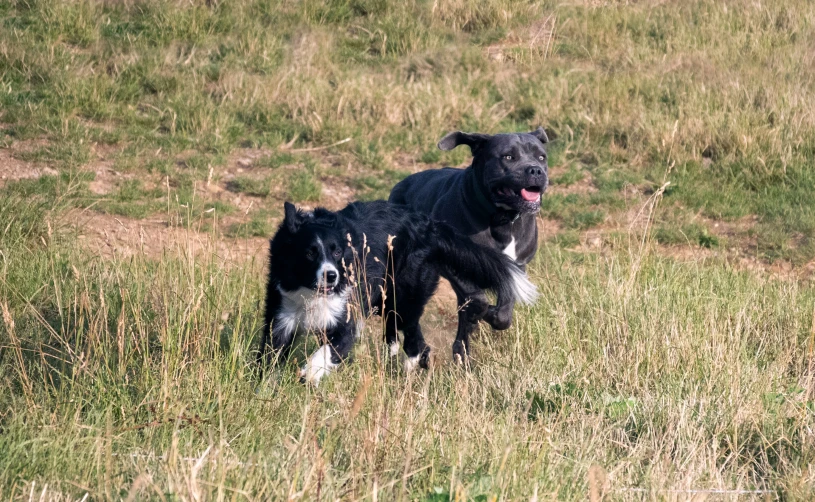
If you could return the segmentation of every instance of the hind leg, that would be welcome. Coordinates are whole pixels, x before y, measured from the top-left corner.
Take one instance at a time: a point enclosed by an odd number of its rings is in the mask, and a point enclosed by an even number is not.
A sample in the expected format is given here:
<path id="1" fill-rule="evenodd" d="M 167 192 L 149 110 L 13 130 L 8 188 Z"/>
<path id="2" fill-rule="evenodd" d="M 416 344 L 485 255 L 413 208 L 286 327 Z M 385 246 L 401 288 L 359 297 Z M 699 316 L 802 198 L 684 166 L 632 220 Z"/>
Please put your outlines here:
<path id="1" fill-rule="evenodd" d="M 423 313 L 425 305 L 430 295 L 420 295 L 419 298 L 412 298 L 407 301 L 400 302 L 400 309 L 398 317 L 398 327 L 404 334 L 403 347 L 406 356 L 405 367 L 406 371 L 411 371 L 418 366 L 427 369 L 429 364 L 430 347 L 426 343 L 420 325 L 420 320 Z"/>
<path id="2" fill-rule="evenodd" d="M 427 369 L 429 365 L 430 348 L 426 343 L 419 323 L 426 305 L 437 288 L 440 276 L 437 268 L 424 261 L 411 268 L 416 272 L 410 277 L 403 277 L 401 283 L 397 284 L 396 293 L 398 327 L 404 334 L 403 348 L 407 357 L 404 368 L 409 371 L 418 366 Z"/>
<path id="3" fill-rule="evenodd" d="M 429 368 L 430 348 L 426 343 L 418 320 L 411 324 L 403 326 L 404 340 L 404 348 L 407 358 L 405 362 L 405 369 L 410 372 L 418 366 L 425 369 Z"/>
<path id="4" fill-rule="evenodd" d="M 512 324 L 513 311 L 515 303 L 514 299 L 509 299 L 499 298 L 496 306 L 489 306 L 486 314 L 484 317 L 484 321 L 488 323 L 493 329 L 500 331 L 508 329 Z"/>
<path id="5" fill-rule="evenodd" d="M 499 331 L 508 329 L 511 325 L 513 316 L 513 311 L 516 299 L 499 296 L 497 299 L 497 305 L 489 307 L 484 319 L 492 328 Z M 524 266 L 519 266 L 519 268 L 525 272 L 527 268 Z"/>
<path id="6" fill-rule="evenodd" d="M 458 308 L 458 326 L 455 340 L 453 346 L 453 354 L 454 362 L 465 363 L 470 353 L 470 336 L 476 328 L 479 321 L 487 314 L 489 305 L 485 293 L 474 286 L 456 278 L 450 281 L 457 296 Z"/>
<path id="7" fill-rule="evenodd" d="M 385 326 L 385 332 L 384 336 L 386 344 L 388 345 L 389 354 L 392 358 L 398 355 L 401 347 L 399 342 L 397 328 L 397 318 L 395 312 L 390 311 L 386 317 Z"/>

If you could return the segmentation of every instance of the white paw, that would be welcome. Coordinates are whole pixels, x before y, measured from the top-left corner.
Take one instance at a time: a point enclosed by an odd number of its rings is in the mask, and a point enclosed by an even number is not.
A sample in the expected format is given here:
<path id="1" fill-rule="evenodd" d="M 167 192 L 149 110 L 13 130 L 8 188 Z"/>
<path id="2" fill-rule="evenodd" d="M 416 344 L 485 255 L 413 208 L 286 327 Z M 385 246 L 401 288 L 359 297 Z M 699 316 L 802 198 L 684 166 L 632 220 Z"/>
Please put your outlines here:
<path id="1" fill-rule="evenodd" d="M 401 347 L 398 341 L 395 341 L 390 344 L 389 345 L 389 353 L 391 357 L 397 356 L 399 353 Z"/>
<path id="2" fill-rule="evenodd" d="M 406 372 L 412 372 L 418 366 L 421 355 L 412 357 L 407 357 L 404 362 L 404 365 Z"/>
<path id="3" fill-rule="evenodd" d="M 303 367 L 300 372 L 300 376 L 306 381 L 316 386 L 323 377 L 327 375 L 338 365 L 332 361 L 332 355 L 329 345 L 324 345 L 312 354 L 308 361 Z"/>

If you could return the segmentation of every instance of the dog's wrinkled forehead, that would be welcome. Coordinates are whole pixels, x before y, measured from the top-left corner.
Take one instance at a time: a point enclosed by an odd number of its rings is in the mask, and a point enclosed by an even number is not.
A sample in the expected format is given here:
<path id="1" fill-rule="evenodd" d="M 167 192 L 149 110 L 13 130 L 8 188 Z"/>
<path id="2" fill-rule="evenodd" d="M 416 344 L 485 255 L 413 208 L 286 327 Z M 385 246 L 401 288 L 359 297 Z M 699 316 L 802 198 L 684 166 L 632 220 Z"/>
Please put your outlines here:
<path id="1" fill-rule="evenodd" d="M 492 158 L 502 157 L 509 154 L 516 153 L 536 153 L 545 148 L 543 143 L 536 137 L 530 134 L 495 134 L 477 150 L 474 155 L 481 157 Z"/>
<path id="2" fill-rule="evenodd" d="M 515 133 L 491 135 L 480 133 L 470 133 L 459 131 L 449 133 L 439 141 L 438 146 L 441 150 L 451 150 L 460 145 L 465 145 L 469 146 L 474 156 L 482 158 L 494 156 L 498 157 L 508 154 L 510 149 L 528 150 L 543 149 L 548 140 L 547 133 L 540 127 L 534 131 L 527 133 Z"/>

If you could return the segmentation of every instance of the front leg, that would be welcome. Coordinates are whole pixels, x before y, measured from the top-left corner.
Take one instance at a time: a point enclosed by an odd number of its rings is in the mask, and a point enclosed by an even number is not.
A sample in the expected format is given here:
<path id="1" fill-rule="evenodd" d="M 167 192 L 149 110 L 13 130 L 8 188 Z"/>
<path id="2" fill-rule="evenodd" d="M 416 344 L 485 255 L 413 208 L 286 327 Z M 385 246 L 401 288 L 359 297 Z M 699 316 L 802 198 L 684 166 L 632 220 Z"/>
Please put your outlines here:
<path id="1" fill-rule="evenodd" d="M 300 372 L 301 380 L 317 386 L 322 378 L 330 373 L 346 359 L 350 354 L 355 341 L 355 329 L 354 321 L 346 323 L 340 323 L 325 334 L 325 343 L 312 354 Z"/>
<path id="2" fill-rule="evenodd" d="M 273 353 L 278 349 L 285 347 L 290 346 L 291 340 L 293 333 L 288 333 L 288 340 L 286 340 L 287 334 L 284 329 L 283 322 L 276 322 L 275 317 L 279 314 L 282 302 L 282 297 L 277 287 L 277 282 L 271 278 L 267 285 L 264 321 L 262 327 L 262 335 L 259 347 L 257 362 L 261 369 L 266 365 L 270 364 Z"/>

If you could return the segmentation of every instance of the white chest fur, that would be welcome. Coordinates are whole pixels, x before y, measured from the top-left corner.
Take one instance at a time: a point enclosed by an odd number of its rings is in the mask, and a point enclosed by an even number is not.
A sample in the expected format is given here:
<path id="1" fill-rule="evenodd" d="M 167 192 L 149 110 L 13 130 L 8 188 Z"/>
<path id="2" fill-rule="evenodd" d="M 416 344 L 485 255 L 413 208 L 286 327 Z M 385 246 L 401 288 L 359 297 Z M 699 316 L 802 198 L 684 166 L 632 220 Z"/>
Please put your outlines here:
<path id="1" fill-rule="evenodd" d="M 306 288 L 300 288 L 295 291 L 285 291 L 279 288 L 282 298 L 281 307 L 275 319 L 281 330 L 291 333 L 298 328 L 314 331 L 324 331 L 332 328 L 337 325 L 339 321 L 344 321 L 344 312 L 347 301 L 348 292 L 347 288 L 338 294 L 326 296 Z"/>
<path id="2" fill-rule="evenodd" d="M 516 247 L 516 242 L 513 235 L 509 244 L 504 248 L 503 253 L 509 257 L 513 260 L 517 260 Z"/>

